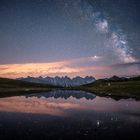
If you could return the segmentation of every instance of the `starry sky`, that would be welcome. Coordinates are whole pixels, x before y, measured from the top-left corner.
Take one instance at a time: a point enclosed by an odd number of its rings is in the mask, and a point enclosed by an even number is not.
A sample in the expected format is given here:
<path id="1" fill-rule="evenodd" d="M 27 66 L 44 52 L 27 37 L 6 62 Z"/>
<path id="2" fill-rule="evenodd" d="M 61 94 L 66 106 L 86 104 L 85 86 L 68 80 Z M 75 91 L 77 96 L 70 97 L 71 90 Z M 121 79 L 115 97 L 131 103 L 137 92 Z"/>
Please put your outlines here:
<path id="1" fill-rule="evenodd" d="M 31 76 L 63 76 L 67 75 L 71 77 L 79 75 L 80 76 L 92 75 L 97 78 L 108 77 L 114 75 L 125 76 L 140 75 L 140 1 L 138 0 L 1 0 L 0 5 L 0 77 L 6 77 L 13 78 Z"/>

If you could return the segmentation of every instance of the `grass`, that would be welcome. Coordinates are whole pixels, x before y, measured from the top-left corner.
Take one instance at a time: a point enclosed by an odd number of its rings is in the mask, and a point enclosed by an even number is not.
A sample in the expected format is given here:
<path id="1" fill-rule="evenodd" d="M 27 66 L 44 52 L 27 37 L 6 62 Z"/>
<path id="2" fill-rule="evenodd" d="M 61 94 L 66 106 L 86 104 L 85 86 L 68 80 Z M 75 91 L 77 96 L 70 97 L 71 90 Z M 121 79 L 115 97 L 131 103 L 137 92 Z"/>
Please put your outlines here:
<path id="1" fill-rule="evenodd" d="M 53 89 L 57 89 L 58 87 L 50 85 L 42 84 L 27 82 L 22 81 L 18 80 L 4 78 L 0 78 L 0 97 L 11 96 L 16 95 L 20 95 L 24 93 L 34 92 L 49 91 Z"/>
<path id="2" fill-rule="evenodd" d="M 16 80 L 4 78 L 0 78 L 0 97 L 11 96 L 17 95 L 21 95 L 24 93 L 28 94 L 29 93 L 34 92 L 38 92 L 54 90 L 58 89 L 77 90 L 81 90 L 88 91 L 92 93 L 96 93 L 96 95 L 105 96 L 112 96 L 124 98 L 125 97 L 130 97 L 140 99 L 140 77 L 135 77 L 137 78 L 131 78 L 127 80 L 120 80 L 116 81 L 101 79 L 102 80 L 98 80 L 90 84 L 85 85 L 77 87 L 72 87 L 66 88 L 58 87 L 50 85 L 34 83 L 21 81 L 20 80 Z"/>
<path id="3" fill-rule="evenodd" d="M 79 89 L 88 91 L 93 92 L 99 95 L 110 96 L 129 97 L 131 97 L 140 98 L 140 80 L 136 80 L 120 81 L 111 81 L 107 80 L 109 81 L 103 80 L 97 80 L 96 82 L 82 86 L 78 87 Z"/>

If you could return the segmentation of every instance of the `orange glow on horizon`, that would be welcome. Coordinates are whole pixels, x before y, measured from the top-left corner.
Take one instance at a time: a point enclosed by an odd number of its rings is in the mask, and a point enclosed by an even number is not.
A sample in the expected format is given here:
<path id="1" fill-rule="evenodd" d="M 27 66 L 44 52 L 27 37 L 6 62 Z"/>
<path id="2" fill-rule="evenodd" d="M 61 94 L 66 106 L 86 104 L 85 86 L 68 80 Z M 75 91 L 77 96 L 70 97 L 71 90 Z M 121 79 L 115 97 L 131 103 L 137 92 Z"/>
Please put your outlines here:
<path id="1" fill-rule="evenodd" d="M 0 65 L 0 77 L 13 78 L 22 77 L 33 76 L 35 77 L 40 76 L 44 76 L 55 75 L 53 76 L 60 75 L 69 75 L 78 73 L 84 70 L 82 69 L 84 68 L 74 68 L 70 66 L 66 66 L 70 64 L 70 61 L 65 61 L 67 62 L 62 61 L 60 62 L 43 63 L 34 63 L 18 64 L 10 64 Z"/>
<path id="2" fill-rule="evenodd" d="M 127 68 L 127 67 L 122 70 L 121 67 L 117 67 L 117 69 L 113 66 L 115 65 L 100 66 L 102 65 L 96 65 L 96 58 L 95 60 L 91 57 L 83 57 L 85 58 L 80 58 L 63 61 L 54 62 L 44 63 L 34 63 L 16 64 L 8 64 L 0 65 L 0 77 L 9 78 L 14 78 L 31 76 L 33 77 L 44 76 L 42 77 L 51 76 L 51 77 L 58 76 L 70 76 L 68 77 L 80 76 L 85 77 L 83 76 L 91 75 L 98 79 L 99 78 L 110 77 L 114 75 L 126 75 L 126 70 L 128 74 L 130 74 L 132 73 L 131 69 Z M 93 65 L 89 66 L 92 61 Z M 87 64 L 89 65 L 84 65 Z"/>

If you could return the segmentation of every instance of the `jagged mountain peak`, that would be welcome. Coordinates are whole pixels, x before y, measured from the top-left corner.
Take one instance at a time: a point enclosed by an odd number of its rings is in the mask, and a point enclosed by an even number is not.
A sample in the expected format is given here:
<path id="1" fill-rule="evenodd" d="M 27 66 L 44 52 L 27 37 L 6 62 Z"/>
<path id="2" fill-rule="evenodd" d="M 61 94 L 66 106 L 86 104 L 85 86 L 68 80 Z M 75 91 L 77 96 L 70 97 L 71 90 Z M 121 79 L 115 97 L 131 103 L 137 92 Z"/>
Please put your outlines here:
<path id="1" fill-rule="evenodd" d="M 18 78 L 18 80 L 26 81 L 31 82 L 39 83 L 48 84 L 60 86 L 67 87 L 79 86 L 81 85 L 88 84 L 95 81 L 95 78 L 91 76 L 87 76 L 83 78 L 79 76 L 78 76 L 71 78 L 67 76 L 59 77 L 60 76 L 50 77 L 49 76 L 45 77 L 40 76 L 38 77 L 31 77 L 29 76 L 25 78 Z"/>

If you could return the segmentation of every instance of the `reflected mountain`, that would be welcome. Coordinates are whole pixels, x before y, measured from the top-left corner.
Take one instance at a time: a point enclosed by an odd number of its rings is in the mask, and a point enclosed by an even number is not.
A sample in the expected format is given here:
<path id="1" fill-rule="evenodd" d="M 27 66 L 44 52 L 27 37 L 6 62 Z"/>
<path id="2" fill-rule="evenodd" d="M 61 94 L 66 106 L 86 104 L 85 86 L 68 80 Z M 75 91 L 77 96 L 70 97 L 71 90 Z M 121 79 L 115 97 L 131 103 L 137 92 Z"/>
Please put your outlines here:
<path id="1" fill-rule="evenodd" d="M 136 101 L 133 99 L 124 99 L 117 101 L 111 98 L 95 96 L 95 95 L 87 92 L 81 91 L 75 91 L 61 90 L 55 91 L 32 94 L 27 96 L 16 96 L 10 97 L 0 98 L 0 139 L 4 140 L 13 138 L 14 139 L 26 139 L 24 140 L 35 139 L 41 140 L 48 139 L 59 139 L 63 140 L 68 139 L 77 139 L 81 140 L 86 139 L 91 139 L 100 140 L 106 138 L 109 140 L 112 139 L 116 140 L 120 139 L 129 140 L 139 140 L 140 138 L 139 127 L 140 129 L 140 102 Z"/>
<path id="2" fill-rule="evenodd" d="M 88 100 L 93 100 L 96 96 L 95 94 L 86 92 L 84 91 L 67 90 L 53 90 L 55 91 L 46 92 L 38 93 L 27 95 L 26 94 L 27 99 L 29 97 L 38 97 L 38 98 L 42 97 L 49 98 L 54 97 L 55 99 L 60 98 L 67 99 L 71 97 L 78 99 L 84 98 Z"/>

